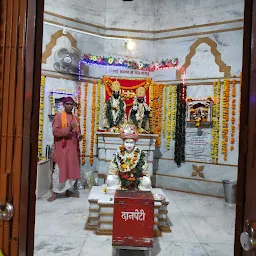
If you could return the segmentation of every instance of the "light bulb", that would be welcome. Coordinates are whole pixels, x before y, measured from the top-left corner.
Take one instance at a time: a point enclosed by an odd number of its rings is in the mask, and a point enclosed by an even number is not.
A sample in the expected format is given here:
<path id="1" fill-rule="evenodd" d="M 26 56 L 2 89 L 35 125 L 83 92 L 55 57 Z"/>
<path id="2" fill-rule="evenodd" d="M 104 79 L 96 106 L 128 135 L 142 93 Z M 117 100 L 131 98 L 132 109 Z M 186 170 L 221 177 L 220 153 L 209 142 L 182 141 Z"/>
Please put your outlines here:
<path id="1" fill-rule="evenodd" d="M 134 49 L 136 45 L 134 41 L 133 40 L 129 40 L 127 44 L 127 48 L 130 50 L 133 50 Z"/>

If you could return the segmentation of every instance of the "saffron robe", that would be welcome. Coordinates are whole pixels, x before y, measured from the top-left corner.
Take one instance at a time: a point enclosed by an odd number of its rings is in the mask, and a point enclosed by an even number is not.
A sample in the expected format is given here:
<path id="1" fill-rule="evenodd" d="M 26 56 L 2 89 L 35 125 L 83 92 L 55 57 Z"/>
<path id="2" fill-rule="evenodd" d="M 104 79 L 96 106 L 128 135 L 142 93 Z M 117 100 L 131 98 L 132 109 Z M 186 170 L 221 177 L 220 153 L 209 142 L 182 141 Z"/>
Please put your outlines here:
<path id="1" fill-rule="evenodd" d="M 75 122 L 78 121 L 78 118 L 74 119 L 73 115 L 67 113 L 67 127 L 62 129 L 62 114 L 55 115 L 52 125 L 52 129 L 54 137 L 54 146 L 53 159 L 53 163 L 57 163 L 59 168 L 59 182 L 62 183 L 70 179 L 79 179 L 80 177 L 79 151 L 79 143 L 77 129 L 75 128 L 70 132 L 70 126 L 71 122 Z"/>

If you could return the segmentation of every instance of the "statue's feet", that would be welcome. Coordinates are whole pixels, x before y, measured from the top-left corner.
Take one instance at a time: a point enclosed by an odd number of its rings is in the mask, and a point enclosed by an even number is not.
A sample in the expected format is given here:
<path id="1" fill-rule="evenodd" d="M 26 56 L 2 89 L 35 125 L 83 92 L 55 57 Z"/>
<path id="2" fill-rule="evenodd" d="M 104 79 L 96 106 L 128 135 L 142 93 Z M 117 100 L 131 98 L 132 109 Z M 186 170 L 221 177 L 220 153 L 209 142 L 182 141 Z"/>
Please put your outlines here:
<path id="1" fill-rule="evenodd" d="M 48 202 L 52 202 L 56 200 L 57 198 L 57 193 L 53 193 L 51 197 L 47 199 Z"/>
<path id="2" fill-rule="evenodd" d="M 67 190 L 65 194 L 67 197 L 71 197 L 77 198 L 81 197 L 77 194 L 73 192 L 68 190 L 68 192 Z"/>

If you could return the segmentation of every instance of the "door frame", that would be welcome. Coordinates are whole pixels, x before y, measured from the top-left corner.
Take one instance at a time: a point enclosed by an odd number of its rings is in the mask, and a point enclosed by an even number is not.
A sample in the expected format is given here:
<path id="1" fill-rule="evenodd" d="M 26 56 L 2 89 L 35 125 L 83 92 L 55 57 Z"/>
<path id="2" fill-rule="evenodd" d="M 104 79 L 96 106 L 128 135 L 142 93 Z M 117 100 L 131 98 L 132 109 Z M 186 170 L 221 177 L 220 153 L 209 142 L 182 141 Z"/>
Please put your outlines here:
<path id="1" fill-rule="evenodd" d="M 27 0 L 26 32 L 25 61 L 25 79 L 24 104 L 23 108 L 24 112 L 23 119 L 23 133 L 22 156 L 21 190 L 19 214 L 20 212 L 19 230 L 19 256 L 26 256 L 34 254 L 34 236 L 35 214 L 35 209 L 36 197 L 35 193 L 36 189 L 37 167 L 38 138 L 39 118 L 40 92 L 41 70 L 42 47 L 43 29 L 44 5 L 44 0 Z"/>
<path id="2" fill-rule="evenodd" d="M 237 200 L 236 209 L 235 237 L 234 250 L 234 256 L 249 255 L 253 255 L 249 252 L 245 252 L 241 246 L 240 241 L 240 236 L 244 229 L 244 225 L 247 217 L 246 210 L 249 206 L 253 211 L 253 205 L 248 204 L 248 200 L 252 200 L 253 194 L 253 187 L 255 187 L 256 177 L 255 173 L 256 169 L 253 165 L 253 154 L 256 143 L 256 133 L 254 132 L 256 129 L 256 118 L 250 118 L 253 114 L 253 105 L 256 104 L 251 97 L 253 92 L 252 88 L 255 87 L 254 83 L 256 77 L 254 76 L 254 81 L 253 80 L 253 73 L 255 73 L 256 51 L 256 3 L 253 4 L 254 0 L 245 0 L 244 17 L 244 26 L 243 51 L 242 74 L 241 94 L 240 115 L 239 153 L 238 166 Z M 255 209 L 254 214 L 256 215 Z"/>
<path id="3" fill-rule="evenodd" d="M 39 110 L 40 88 L 41 66 L 43 27 L 43 22 L 44 0 L 27 0 L 27 25 L 26 44 L 25 83 L 24 119 L 23 136 L 23 145 L 22 164 L 21 187 L 20 210 L 20 218 L 19 247 L 19 255 L 24 256 L 33 255 L 34 247 L 35 204 L 36 200 L 35 192 L 36 188 L 37 162 L 38 129 L 39 123 Z M 244 213 L 246 189 L 245 183 L 246 179 L 247 158 L 248 145 L 247 144 L 248 139 L 249 111 L 250 107 L 249 102 L 249 91 L 253 83 L 250 79 L 251 69 L 251 45 L 252 33 L 256 43 L 256 26 L 254 26 L 254 34 L 252 30 L 252 22 L 256 24 L 256 17 L 252 17 L 252 12 L 253 0 L 245 0 L 244 30 L 243 51 L 243 74 L 241 92 L 240 137 L 239 142 L 238 182 L 238 188 L 236 212 L 235 243 L 235 256 L 240 256 L 244 253 L 240 244 L 240 235 L 243 230 L 244 220 Z M 256 120 L 254 125 L 256 126 Z"/>

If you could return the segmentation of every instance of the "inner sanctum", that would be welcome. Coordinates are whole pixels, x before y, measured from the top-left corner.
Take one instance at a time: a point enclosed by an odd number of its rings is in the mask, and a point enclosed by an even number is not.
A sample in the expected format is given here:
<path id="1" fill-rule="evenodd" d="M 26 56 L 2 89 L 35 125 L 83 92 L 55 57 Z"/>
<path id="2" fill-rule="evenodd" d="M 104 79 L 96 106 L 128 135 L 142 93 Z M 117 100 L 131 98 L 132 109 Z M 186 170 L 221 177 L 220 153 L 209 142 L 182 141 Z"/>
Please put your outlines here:
<path id="1" fill-rule="evenodd" d="M 72 0 L 45 0 L 41 75 L 36 202 L 35 242 L 34 255 L 102 255 L 144 255 L 146 247 L 152 255 L 165 256 L 190 255 L 234 256 L 235 204 L 238 164 L 240 116 L 240 93 L 242 81 L 243 34 L 244 0 L 210 0 L 135 0 L 131 1 L 111 0 Z M 118 220 L 117 213 L 120 205 L 124 205 Z M 131 232 L 130 239 L 123 233 L 123 229 Z M 151 227 L 152 235 L 147 235 L 147 227 Z M 147 217 L 152 215 L 152 223 Z"/>

